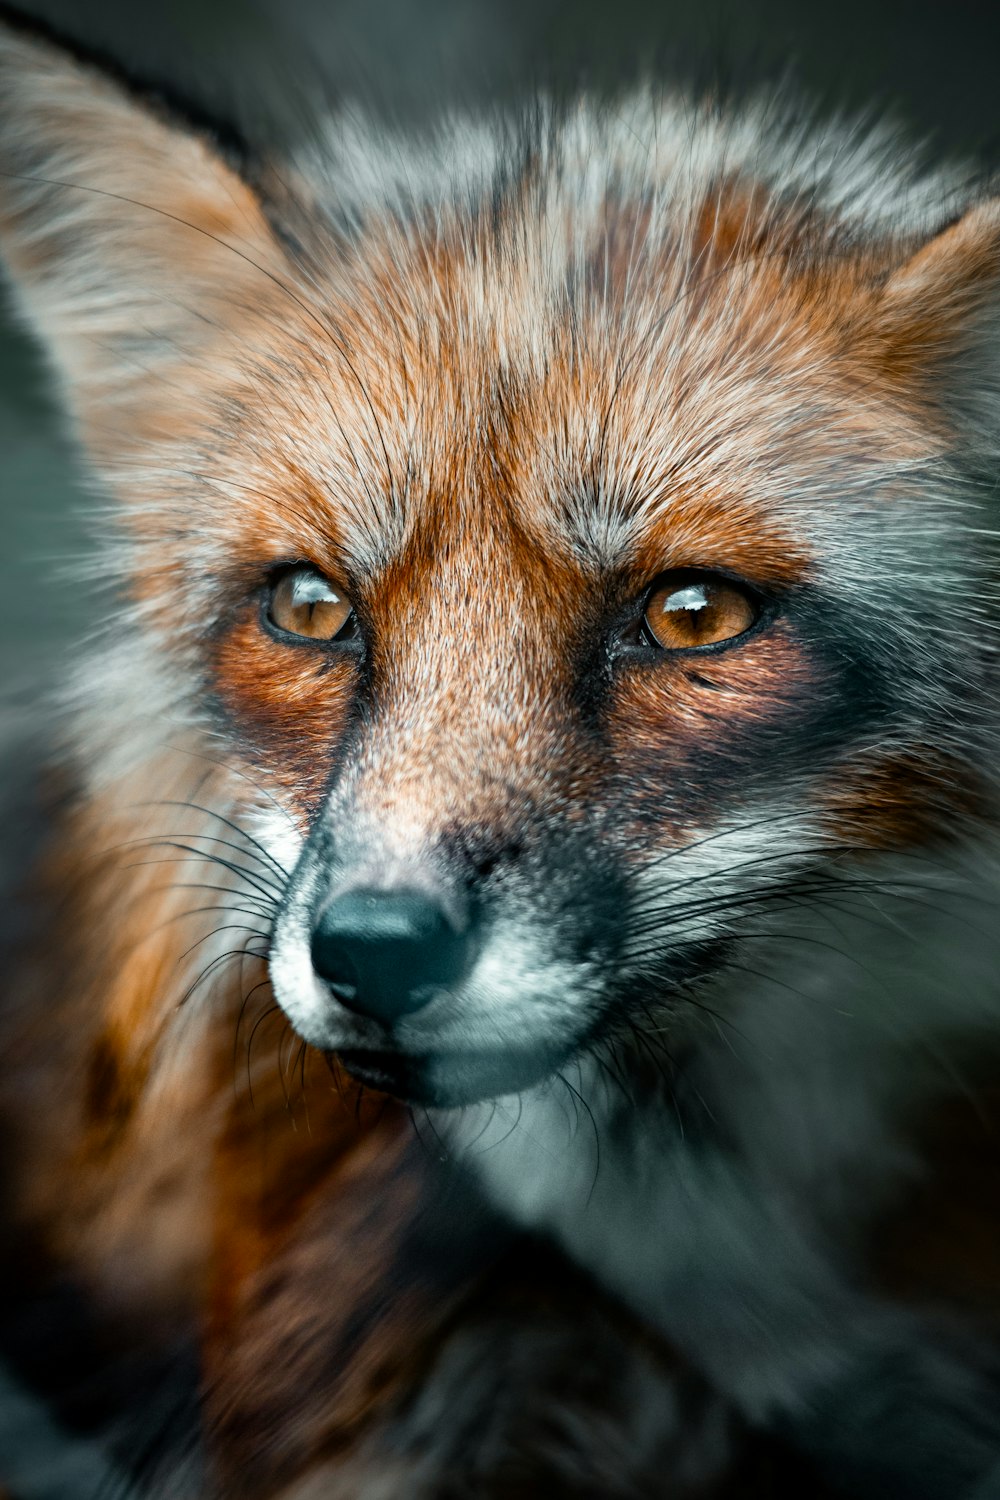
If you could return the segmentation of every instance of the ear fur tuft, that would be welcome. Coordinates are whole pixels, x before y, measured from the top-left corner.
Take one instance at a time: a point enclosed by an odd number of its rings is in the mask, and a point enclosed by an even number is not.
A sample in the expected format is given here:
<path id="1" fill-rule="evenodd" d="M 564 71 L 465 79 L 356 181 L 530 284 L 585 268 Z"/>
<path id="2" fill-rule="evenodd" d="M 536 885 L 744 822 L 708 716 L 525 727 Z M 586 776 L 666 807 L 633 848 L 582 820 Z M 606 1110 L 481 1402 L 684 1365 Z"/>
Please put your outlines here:
<path id="1" fill-rule="evenodd" d="M 1000 371 L 996 347 L 1000 309 L 1000 198 L 991 198 L 976 204 L 931 237 L 890 274 L 878 297 L 874 323 L 885 373 L 893 384 L 918 388 L 923 394 L 946 393 L 963 371 L 974 379 L 986 376 L 992 392 L 996 383 L 990 376 L 991 367 Z"/>
<path id="2" fill-rule="evenodd" d="M 60 378 L 68 406 L 93 443 L 98 429 L 132 437 L 165 419 L 151 393 L 177 383 L 186 362 L 202 361 L 244 311 L 260 306 L 263 288 L 285 265 L 258 197 L 210 134 L 166 112 L 161 98 L 145 94 L 88 55 L 67 50 L 14 12 L 0 12 L 0 248 L 21 312 L 44 344 Z"/>

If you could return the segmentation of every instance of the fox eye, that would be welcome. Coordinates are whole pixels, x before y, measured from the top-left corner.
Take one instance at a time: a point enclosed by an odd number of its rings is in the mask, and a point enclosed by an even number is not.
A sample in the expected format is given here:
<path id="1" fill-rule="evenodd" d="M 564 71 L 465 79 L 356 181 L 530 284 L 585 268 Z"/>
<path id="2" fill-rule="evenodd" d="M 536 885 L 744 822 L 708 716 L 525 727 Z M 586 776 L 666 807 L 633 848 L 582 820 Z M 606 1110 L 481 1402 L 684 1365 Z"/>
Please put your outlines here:
<path id="1" fill-rule="evenodd" d="M 647 601 L 643 622 L 643 630 L 649 644 L 668 650 L 688 650 L 720 644 L 733 640 L 748 630 L 758 619 L 759 609 L 752 595 L 737 583 L 718 575 L 686 572 L 667 575 L 655 585 Z"/>
<path id="2" fill-rule="evenodd" d="M 350 600 L 318 571 L 308 566 L 300 566 L 282 574 L 272 583 L 267 608 L 268 622 L 279 631 L 312 641 L 327 642 L 354 635 L 355 617 Z"/>

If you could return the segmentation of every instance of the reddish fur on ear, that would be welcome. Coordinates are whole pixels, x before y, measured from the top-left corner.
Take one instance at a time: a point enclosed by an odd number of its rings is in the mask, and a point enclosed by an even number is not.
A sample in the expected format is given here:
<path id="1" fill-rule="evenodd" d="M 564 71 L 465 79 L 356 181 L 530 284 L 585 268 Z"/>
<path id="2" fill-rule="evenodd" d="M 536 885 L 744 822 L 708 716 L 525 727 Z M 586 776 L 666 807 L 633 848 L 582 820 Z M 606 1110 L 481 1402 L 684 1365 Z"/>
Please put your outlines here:
<path id="1" fill-rule="evenodd" d="M 22 312 L 41 340 L 63 382 L 65 401 L 97 457 L 177 435 L 204 405 L 204 386 L 233 364 L 284 269 L 284 259 L 257 195 L 208 135 L 133 94 L 91 64 L 69 55 L 42 37 L 5 25 L 0 19 L 0 247 Z"/>
<path id="2" fill-rule="evenodd" d="M 981 305 L 983 285 L 1000 275 L 1000 200 L 992 199 L 976 206 L 941 230 L 895 273 L 886 285 L 883 300 L 885 308 L 909 310 L 932 302 L 939 313 L 961 316 Z"/>
<path id="3" fill-rule="evenodd" d="M 939 363 L 958 354 L 974 336 L 973 322 L 1000 290 L 1000 200 L 993 199 L 976 206 L 932 237 L 890 275 L 882 287 L 873 310 L 881 366 L 894 384 L 922 383 Z"/>

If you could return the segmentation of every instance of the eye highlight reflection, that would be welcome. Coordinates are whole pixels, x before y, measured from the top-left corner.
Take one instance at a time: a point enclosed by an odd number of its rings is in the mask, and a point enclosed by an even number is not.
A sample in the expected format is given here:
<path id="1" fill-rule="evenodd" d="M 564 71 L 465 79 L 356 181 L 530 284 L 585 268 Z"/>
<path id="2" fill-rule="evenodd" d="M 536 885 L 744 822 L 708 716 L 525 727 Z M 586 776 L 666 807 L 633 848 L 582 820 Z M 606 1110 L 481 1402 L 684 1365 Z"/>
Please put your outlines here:
<path id="1" fill-rule="evenodd" d="M 732 580 L 714 574 L 676 573 L 664 578 L 655 586 L 648 599 L 643 620 L 643 630 L 649 644 L 668 650 L 690 650 L 722 644 L 736 639 L 752 627 L 759 615 L 759 608 L 748 590 Z"/>
<path id="2" fill-rule="evenodd" d="M 285 572 L 272 582 L 267 607 L 267 621 L 275 631 L 284 635 L 317 642 L 328 642 L 352 637 L 356 629 L 356 620 L 351 600 L 317 570 L 308 565 L 302 565 Z"/>

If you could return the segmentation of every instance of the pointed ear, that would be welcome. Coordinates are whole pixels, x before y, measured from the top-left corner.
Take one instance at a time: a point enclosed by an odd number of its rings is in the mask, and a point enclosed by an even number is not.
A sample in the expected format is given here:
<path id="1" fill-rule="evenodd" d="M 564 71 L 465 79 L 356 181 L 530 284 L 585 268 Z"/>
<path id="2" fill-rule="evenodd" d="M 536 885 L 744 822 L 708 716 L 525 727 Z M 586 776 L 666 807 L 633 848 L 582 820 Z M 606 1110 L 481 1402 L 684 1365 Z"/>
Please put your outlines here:
<path id="1" fill-rule="evenodd" d="M 910 389 L 914 394 L 946 408 L 967 407 L 969 398 L 997 397 L 1000 371 L 1000 199 L 989 199 L 972 207 L 925 242 L 888 276 L 882 287 L 874 313 L 873 326 L 885 372 L 894 384 Z"/>
<path id="2" fill-rule="evenodd" d="M 0 251 L 20 308 L 43 343 L 60 377 L 67 403 L 93 447 L 133 440 L 177 422 L 185 368 L 223 346 L 242 317 L 265 302 L 285 261 L 256 196 L 208 133 L 184 124 L 92 62 L 84 60 L 0 10 Z"/>

